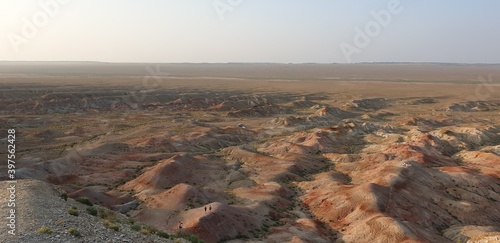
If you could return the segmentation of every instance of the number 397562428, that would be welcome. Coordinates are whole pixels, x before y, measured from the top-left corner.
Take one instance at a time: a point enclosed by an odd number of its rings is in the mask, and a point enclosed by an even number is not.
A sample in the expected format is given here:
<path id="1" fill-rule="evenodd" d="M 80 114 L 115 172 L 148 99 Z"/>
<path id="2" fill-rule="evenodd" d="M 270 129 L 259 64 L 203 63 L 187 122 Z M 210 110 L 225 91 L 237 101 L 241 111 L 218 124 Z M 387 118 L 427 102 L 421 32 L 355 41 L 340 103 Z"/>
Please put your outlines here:
<path id="1" fill-rule="evenodd" d="M 14 179 L 15 177 L 15 138 L 16 140 L 15 133 L 15 129 L 9 129 L 8 132 L 8 139 L 7 137 L 8 144 L 7 149 L 8 155 L 8 170 L 9 178 Z"/>

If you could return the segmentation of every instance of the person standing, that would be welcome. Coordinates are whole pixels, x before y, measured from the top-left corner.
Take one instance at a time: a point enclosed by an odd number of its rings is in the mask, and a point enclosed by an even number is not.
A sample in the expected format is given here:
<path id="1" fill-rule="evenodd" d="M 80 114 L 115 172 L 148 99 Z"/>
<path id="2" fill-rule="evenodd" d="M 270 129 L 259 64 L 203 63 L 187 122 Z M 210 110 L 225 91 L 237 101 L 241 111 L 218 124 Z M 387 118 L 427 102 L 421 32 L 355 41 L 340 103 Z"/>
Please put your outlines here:
<path id="1" fill-rule="evenodd" d="M 209 210 L 211 211 L 212 210 L 212 206 L 210 204 L 209 206 Z"/>
<path id="2" fill-rule="evenodd" d="M 183 226 L 183 223 L 179 221 L 179 225 L 178 226 L 179 230 L 182 230 Z"/>
<path id="3" fill-rule="evenodd" d="M 206 214 L 207 209 L 206 205 L 204 208 Z"/>

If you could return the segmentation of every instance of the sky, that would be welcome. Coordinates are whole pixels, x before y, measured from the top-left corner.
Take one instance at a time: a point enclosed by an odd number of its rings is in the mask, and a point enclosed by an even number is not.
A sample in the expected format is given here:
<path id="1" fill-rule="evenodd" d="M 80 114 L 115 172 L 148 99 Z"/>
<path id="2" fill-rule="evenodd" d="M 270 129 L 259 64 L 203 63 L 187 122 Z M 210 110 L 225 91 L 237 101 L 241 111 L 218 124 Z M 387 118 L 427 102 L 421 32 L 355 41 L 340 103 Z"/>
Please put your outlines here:
<path id="1" fill-rule="evenodd" d="M 500 13 L 500 0 L 313 0 L 104 0 L 0 0 L 0 60 L 11 61 L 87 61 L 168 63 L 235 62 L 315 63 L 402 62 L 489 63 L 500 63 Z"/>

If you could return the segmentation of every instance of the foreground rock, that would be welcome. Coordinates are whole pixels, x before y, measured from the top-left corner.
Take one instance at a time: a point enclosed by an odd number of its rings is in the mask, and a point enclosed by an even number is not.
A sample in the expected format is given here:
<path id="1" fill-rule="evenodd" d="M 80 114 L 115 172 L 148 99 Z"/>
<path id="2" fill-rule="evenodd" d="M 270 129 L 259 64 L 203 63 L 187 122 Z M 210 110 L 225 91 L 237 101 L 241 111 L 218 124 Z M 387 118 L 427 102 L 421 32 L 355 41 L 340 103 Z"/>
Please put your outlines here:
<path id="1" fill-rule="evenodd" d="M 53 186 L 44 182 L 36 180 L 18 180 L 16 184 L 16 210 L 17 228 L 15 237 L 9 234 L 4 230 L 0 231 L 0 242 L 18 243 L 47 243 L 58 242 L 62 243 L 71 242 L 173 242 L 175 240 L 169 240 L 152 234 L 146 235 L 136 231 L 132 230 L 127 218 L 118 214 L 114 214 L 117 218 L 118 231 L 105 227 L 103 219 L 97 216 L 93 216 L 86 212 L 87 205 L 82 204 L 71 199 L 66 201 L 61 198 L 62 191 L 58 190 Z M 1 199 L 0 203 L 2 207 L 0 210 L 1 215 L 7 215 L 8 211 L 6 199 L 8 197 L 7 190 L 1 190 Z M 77 208 L 78 216 L 73 216 L 68 213 L 68 209 L 73 206 Z M 82 235 L 78 237 L 68 233 L 71 228 L 75 229 Z M 42 233 L 38 232 L 41 227 L 48 227 L 52 233 Z M 2 181 L 0 185 L 3 188 L 7 188 L 8 182 Z M 2 225 L 5 225 L 5 217 L 2 217 Z M 178 242 L 188 242 L 181 239 Z"/>

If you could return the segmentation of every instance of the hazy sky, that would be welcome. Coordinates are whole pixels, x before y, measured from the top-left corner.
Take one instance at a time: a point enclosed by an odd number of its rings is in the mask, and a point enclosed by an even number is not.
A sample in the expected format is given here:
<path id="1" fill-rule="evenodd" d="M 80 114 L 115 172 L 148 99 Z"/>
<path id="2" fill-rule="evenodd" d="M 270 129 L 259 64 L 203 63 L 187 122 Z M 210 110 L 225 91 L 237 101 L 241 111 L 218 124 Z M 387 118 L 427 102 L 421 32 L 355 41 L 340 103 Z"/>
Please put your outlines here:
<path id="1" fill-rule="evenodd" d="M 447 62 L 470 63 L 500 63 L 500 0 L 399 0 L 218 0 L 27 0 L 0 0 L 0 60 L 95 61 L 118 62 L 274 62 L 293 63 L 316 62 L 320 63 L 367 62 Z M 377 21 L 373 13 L 381 14 Z M 39 3 L 49 3 L 47 8 Z"/>

